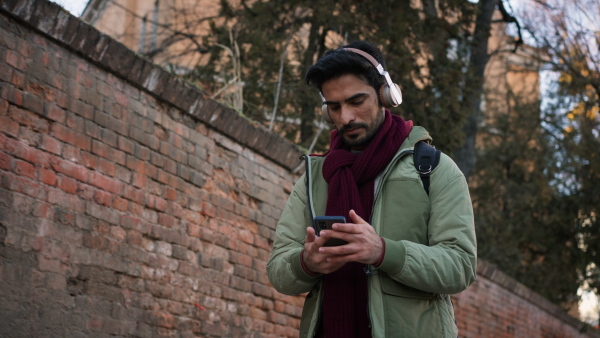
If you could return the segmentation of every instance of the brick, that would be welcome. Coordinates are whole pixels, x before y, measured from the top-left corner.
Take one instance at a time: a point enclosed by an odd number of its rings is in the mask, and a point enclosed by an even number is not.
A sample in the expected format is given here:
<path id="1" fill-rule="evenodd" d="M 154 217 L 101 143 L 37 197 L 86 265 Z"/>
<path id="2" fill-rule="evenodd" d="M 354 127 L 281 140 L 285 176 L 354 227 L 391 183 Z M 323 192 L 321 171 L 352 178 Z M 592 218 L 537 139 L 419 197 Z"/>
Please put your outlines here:
<path id="1" fill-rule="evenodd" d="M 7 170 L 12 170 L 12 168 L 13 158 L 9 155 L 5 153 L 1 152 L 0 153 L 0 169 Z"/>
<path id="2" fill-rule="evenodd" d="M 130 155 L 126 155 L 126 162 L 125 166 L 133 171 L 133 172 L 142 174 L 144 169 L 144 162 Z"/>
<path id="3" fill-rule="evenodd" d="M 159 224 L 168 228 L 172 228 L 177 224 L 177 220 L 173 217 L 169 215 L 161 213 L 159 213 L 158 216 L 158 224 Z"/>
<path id="4" fill-rule="evenodd" d="M 89 120 L 93 119 L 94 113 L 94 107 L 80 100 L 76 100 L 72 96 L 69 102 L 69 110 Z"/>
<path id="5" fill-rule="evenodd" d="M 40 118 L 39 115 L 33 113 L 24 109 L 21 109 L 15 106 L 9 106 L 9 115 L 13 120 L 21 125 L 29 128 L 35 131 L 47 133 L 49 126 L 48 122 L 44 119 Z"/>
<path id="6" fill-rule="evenodd" d="M 84 233 L 83 238 L 83 245 L 88 248 L 97 250 L 102 251 L 108 251 L 110 246 L 110 242 L 109 242 L 108 238 L 105 237 L 100 235 L 88 233 Z"/>
<path id="7" fill-rule="evenodd" d="M 128 107 L 129 105 L 129 101 L 126 95 L 123 93 L 119 91 L 120 92 L 116 92 L 114 96 L 115 101 L 120 105 L 124 107 Z"/>
<path id="8" fill-rule="evenodd" d="M 26 81 L 26 77 L 24 73 L 17 71 L 13 71 L 9 82 L 18 88 L 23 89 L 25 85 Z"/>
<path id="9" fill-rule="evenodd" d="M 65 192 L 72 195 L 76 194 L 77 190 L 77 181 L 68 177 L 61 177 L 58 183 L 58 187 Z"/>
<path id="10" fill-rule="evenodd" d="M 110 160 L 118 164 L 125 165 L 126 161 L 126 157 L 127 155 L 123 152 L 113 148 L 106 144 L 96 140 L 93 140 L 92 145 L 92 153 Z"/>
<path id="11" fill-rule="evenodd" d="M 97 203 L 108 207 L 112 206 L 112 201 L 113 197 L 110 193 L 103 191 L 99 190 L 95 190 L 97 191 L 94 191 L 93 200 Z"/>
<path id="12" fill-rule="evenodd" d="M 71 210 L 81 213 L 85 212 L 85 202 L 76 196 L 67 194 L 61 190 L 53 189 L 49 191 L 47 200 L 49 203 L 64 207 Z"/>
<path id="13" fill-rule="evenodd" d="M 91 169 L 95 169 L 99 167 L 99 159 L 98 157 L 87 152 L 82 152 L 81 155 L 81 164 L 86 167 Z"/>
<path id="14" fill-rule="evenodd" d="M 92 121 L 86 119 L 85 124 L 85 134 L 95 139 L 100 139 L 101 129 L 97 124 Z"/>
<path id="15" fill-rule="evenodd" d="M 12 120 L 6 117 L 2 116 L 0 116 L 0 132 L 16 137 L 18 136 L 19 124 L 19 123 Z"/>
<path id="16" fill-rule="evenodd" d="M 75 163 L 82 163 L 81 150 L 75 146 L 68 144 L 63 144 L 63 148 L 62 155 L 63 158 Z"/>
<path id="17" fill-rule="evenodd" d="M 51 272 L 61 274 L 65 272 L 65 268 L 63 264 L 58 260 L 44 257 L 43 255 L 39 255 L 38 258 L 38 268 L 40 271 Z"/>
<path id="18" fill-rule="evenodd" d="M 4 82 L 10 83 L 12 81 L 14 70 L 14 68 L 4 63 L 0 63 L 0 79 Z M 0 34 L 0 38 L 4 37 Z M 0 58 L 2 56 L 1 52 L 0 54 Z"/>
<path id="19" fill-rule="evenodd" d="M 56 89 L 61 90 L 63 89 L 63 85 L 66 80 L 64 76 L 64 75 L 61 74 L 52 69 L 48 69 L 46 74 L 45 83 Z"/>
<path id="20" fill-rule="evenodd" d="M 53 124 L 51 130 L 51 135 L 57 139 L 63 141 L 83 150 L 88 151 L 91 149 L 91 138 L 85 135 L 71 130 L 60 124 Z"/>
<path id="21" fill-rule="evenodd" d="M 134 172 L 131 183 L 134 187 L 142 189 L 146 189 L 147 187 L 147 183 L 148 179 L 146 175 L 135 173 Z"/>
<path id="22" fill-rule="evenodd" d="M 100 140 L 104 143 L 111 147 L 116 148 L 117 146 L 117 135 L 115 132 L 105 129 L 101 129 L 101 133 Z"/>
<path id="23" fill-rule="evenodd" d="M 117 141 L 117 148 L 122 151 L 128 154 L 133 154 L 135 146 L 134 143 L 125 137 L 119 135 Z"/>
<path id="24" fill-rule="evenodd" d="M 4 99 L 13 104 L 18 106 L 22 106 L 23 104 L 23 92 L 11 85 L 7 83 L 0 83 L 0 97 L 4 98 Z"/>
<path id="25" fill-rule="evenodd" d="M 89 178 L 89 183 L 94 186 L 108 191 L 113 193 L 117 195 L 122 195 L 124 190 L 124 184 L 121 182 L 96 172 L 91 172 Z"/>
<path id="26" fill-rule="evenodd" d="M 149 148 L 136 144 L 134 148 L 134 153 L 135 157 L 143 161 L 150 161 L 151 157 L 151 152 Z"/>
<path id="27" fill-rule="evenodd" d="M 145 202 L 145 195 L 144 191 L 128 185 L 124 186 L 124 191 L 123 196 L 128 199 L 139 204 L 144 204 Z"/>
<path id="28" fill-rule="evenodd" d="M 26 59 L 24 58 L 15 51 L 10 49 L 6 51 L 6 55 L 5 59 L 6 63 L 17 69 L 24 70 L 25 70 L 26 66 Z"/>
<path id="29" fill-rule="evenodd" d="M 74 115 L 75 114 L 68 114 L 66 120 L 66 126 L 73 130 L 83 134 L 85 131 L 85 121 L 82 117 Z"/>
<path id="30" fill-rule="evenodd" d="M 56 171 L 63 174 L 67 175 L 67 176 L 78 180 L 82 182 L 88 182 L 89 170 L 84 167 L 69 161 L 58 158 L 53 158 L 51 161 L 51 167 Z"/>
<path id="31" fill-rule="evenodd" d="M 52 103 L 53 102 L 45 102 L 44 105 L 44 116 L 50 119 L 59 123 L 65 123 L 67 115 L 67 114 L 62 108 L 57 105 Z"/>
<path id="32" fill-rule="evenodd" d="M 167 328 L 173 328 L 175 321 L 175 317 L 169 313 L 165 313 L 154 311 L 148 311 L 143 318 L 145 322 L 154 326 L 162 327 Z"/>
<path id="33" fill-rule="evenodd" d="M 114 177 L 116 171 L 116 167 L 115 163 L 112 162 L 102 158 L 99 158 L 98 164 L 97 168 L 99 172 L 109 176 Z"/>
<path id="34" fill-rule="evenodd" d="M 156 179 L 158 175 L 158 168 L 157 168 L 149 163 L 147 162 L 143 162 L 143 170 L 142 172 L 146 174 L 149 177 L 153 179 Z"/>
<path id="35" fill-rule="evenodd" d="M 18 160 L 16 160 L 14 164 L 14 171 L 17 175 L 26 177 L 32 179 L 34 179 L 36 175 L 35 174 L 35 167 L 31 164 L 27 162 Z"/>
<path id="36" fill-rule="evenodd" d="M 171 160 L 172 159 L 167 159 L 165 162 L 165 167 L 164 165 L 165 170 L 174 174 L 179 174 L 178 171 L 178 163 L 184 163 L 188 160 L 186 160 L 186 156 L 183 152 L 177 151 L 177 154 L 175 159 Z"/>
<path id="37" fill-rule="evenodd" d="M 65 93 L 61 92 L 57 92 L 56 97 L 56 105 L 61 108 L 66 109 L 70 107 L 72 103 L 70 102 L 73 100 L 70 96 Z"/>
<path id="38" fill-rule="evenodd" d="M 168 206 L 168 202 L 164 199 L 160 197 L 156 197 L 155 200 L 154 206 L 156 210 L 163 211 L 165 211 L 166 210 Z"/>
<path id="39" fill-rule="evenodd" d="M 44 150 L 53 153 L 57 155 L 60 155 L 62 151 L 62 143 L 59 141 L 50 136 L 46 135 L 42 135 L 40 148 Z"/>
<path id="40" fill-rule="evenodd" d="M 52 171 L 42 168 L 38 168 L 38 177 L 39 181 L 50 186 L 55 186 L 55 183 L 56 185 L 58 179 L 55 173 Z"/>
<path id="41" fill-rule="evenodd" d="M 37 95 L 30 93 L 25 92 L 24 94 L 23 92 L 23 101 L 22 106 L 26 109 L 30 111 L 40 115 L 44 113 L 44 102 L 42 98 Z"/>
<path id="42" fill-rule="evenodd" d="M 113 202 L 113 207 L 118 210 L 124 212 L 128 210 L 128 201 L 125 199 L 120 197 L 116 197 Z"/>

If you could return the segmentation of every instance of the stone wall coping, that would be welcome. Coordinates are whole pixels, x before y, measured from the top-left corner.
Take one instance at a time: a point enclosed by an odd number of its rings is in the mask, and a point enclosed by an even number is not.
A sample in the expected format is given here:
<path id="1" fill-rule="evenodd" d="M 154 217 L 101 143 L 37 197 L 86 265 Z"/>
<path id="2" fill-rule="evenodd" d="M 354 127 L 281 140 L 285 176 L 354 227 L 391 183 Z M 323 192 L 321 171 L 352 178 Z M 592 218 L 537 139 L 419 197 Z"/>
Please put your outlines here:
<path id="1" fill-rule="evenodd" d="M 55 3 L 44 0 L 1 0 L 0 9 L 96 65 L 131 83 L 132 85 L 149 93 L 158 99 L 164 101 L 196 118 L 197 120 L 235 140 L 245 146 L 270 159 L 289 170 L 293 170 L 301 163 L 299 159 L 303 152 L 291 142 L 259 125 L 252 123 L 233 110 L 211 99 L 199 89 L 149 61 L 115 40 L 74 16 Z"/>

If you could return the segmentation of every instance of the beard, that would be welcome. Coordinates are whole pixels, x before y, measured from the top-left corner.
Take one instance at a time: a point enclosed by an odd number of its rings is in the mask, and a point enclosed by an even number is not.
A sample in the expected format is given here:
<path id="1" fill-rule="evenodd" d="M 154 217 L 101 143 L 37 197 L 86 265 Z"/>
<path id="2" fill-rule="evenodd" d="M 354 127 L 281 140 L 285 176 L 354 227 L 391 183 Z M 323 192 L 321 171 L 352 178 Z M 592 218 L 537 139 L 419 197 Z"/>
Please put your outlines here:
<path id="1" fill-rule="evenodd" d="M 338 131 L 343 137 L 344 142 L 347 146 L 356 148 L 359 147 L 366 147 L 370 143 L 377 133 L 385 118 L 385 114 L 381 113 L 378 113 L 373 121 L 369 124 L 362 122 L 357 122 L 359 123 L 352 122 L 339 128 Z M 355 128 L 363 128 L 365 132 L 364 136 L 356 135 L 344 136 L 346 131 Z"/>

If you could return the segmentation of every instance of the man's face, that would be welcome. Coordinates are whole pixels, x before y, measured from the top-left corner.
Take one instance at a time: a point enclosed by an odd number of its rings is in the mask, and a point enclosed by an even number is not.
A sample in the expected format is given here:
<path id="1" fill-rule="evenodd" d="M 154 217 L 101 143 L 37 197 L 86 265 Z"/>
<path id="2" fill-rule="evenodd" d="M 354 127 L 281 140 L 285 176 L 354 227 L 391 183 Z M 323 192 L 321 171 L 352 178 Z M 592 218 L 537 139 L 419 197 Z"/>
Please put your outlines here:
<path id="1" fill-rule="evenodd" d="M 377 92 L 367 82 L 352 74 L 348 74 L 327 81 L 322 84 L 322 93 L 325 98 L 328 108 L 330 117 L 346 144 L 350 146 L 352 150 L 362 150 L 366 147 L 376 134 L 384 119 L 384 109 L 379 105 Z"/>

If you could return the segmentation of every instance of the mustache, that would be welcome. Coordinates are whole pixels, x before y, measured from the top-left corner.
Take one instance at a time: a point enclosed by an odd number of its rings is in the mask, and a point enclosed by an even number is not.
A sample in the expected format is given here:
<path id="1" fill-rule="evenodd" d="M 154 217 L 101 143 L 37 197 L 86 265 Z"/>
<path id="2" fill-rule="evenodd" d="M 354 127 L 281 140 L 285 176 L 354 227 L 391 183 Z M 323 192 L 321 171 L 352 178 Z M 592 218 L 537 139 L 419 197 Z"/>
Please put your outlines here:
<path id="1" fill-rule="evenodd" d="M 367 129 L 368 127 L 369 126 L 365 123 L 364 123 L 351 122 L 346 125 L 342 126 L 338 131 L 341 133 L 343 133 L 348 130 L 351 129 L 359 128 L 363 128 Z"/>

